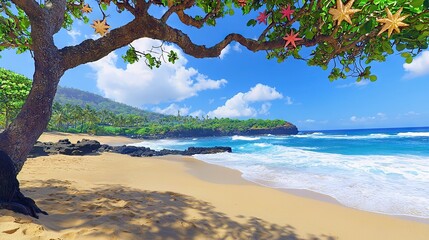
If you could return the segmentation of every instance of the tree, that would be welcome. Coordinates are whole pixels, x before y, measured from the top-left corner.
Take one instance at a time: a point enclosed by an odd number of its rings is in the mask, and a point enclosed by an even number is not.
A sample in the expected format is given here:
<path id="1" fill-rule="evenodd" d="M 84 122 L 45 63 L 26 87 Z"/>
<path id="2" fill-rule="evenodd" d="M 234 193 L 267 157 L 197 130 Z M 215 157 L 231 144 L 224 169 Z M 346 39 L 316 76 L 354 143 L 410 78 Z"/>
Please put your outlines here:
<path id="1" fill-rule="evenodd" d="M 198 58 L 217 57 L 226 46 L 234 41 L 239 43 L 251 51 L 267 51 L 267 58 L 277 58 L 280 62 L 289 57 L 305 60 L 309 64 L 331 69 L 330 80 L 351 75 L 358 79 L 367 78 L 374 81 L 376 77 L 371 74 L 369 64 L 373 61 L 384 61 L 387 55 L 394 53 L 393 47 L 405 57 L 407 62 L 412 61 L 412 57 L 428 47 L 429 0 L 350 0 L 345 5 L 339 0 L 288 0 L 284 1 L 272 0 L 219 0 L 215 1 L 199 0 L 101 0 L 90 3 L 102 12 L 103 18 L 92 22 L 92 28 L 103 37 L 96 40 L 88 39 L 74 46 L 69 46 L 59 49 L 55 44 L 53 36 L 63 28 L 69 29 L 76 18 L 88 23 L 88 15 L 94 10 L 83 0 L 1 0 L 0 5 L 0 50 L 15 48 L 19 53 L 30 50 L 34 58 L 35 66 L 32 89 L 22 109 L 16 118 L 0 135 L 0 149 L 7 157 L 0 157 L 0 162 L 13 161 L 15 173 L 0 176 L 0 191 L 12 186 L 14 190 L 0 196 L 0 200 L 8 206 L 19 205 L 28 210 L 28 214 L 36 216 L 38 207 L 31 201 L 23 201 L 24 197 L 16 184 L 16 175 L 21 169 L 32 146 L 47 126 L 51 113 L 52 104 L 59 80 L 66 71 L 82 64 L 98 60 L 116 49 L 129 45 L 135 40 L 144 37 L 156 39 L 174 44 L 181 48 L 185 53 Z M 187 34 L 178 28 L 169 25 L 168 19 L 175 14 L 184 25 L 200 28 L 207 26 L 215 26 L 217 19 L 233 15 L 236 10 L 249 17 L 248 26 L 260 24 L 265 27 L 256 40 L 234 33 L 226 35 L 224 39 L 211 47 L 195 44 Z M 173 63 L 177 58 L 177 54 L 173 52 L 154 54 L 149 50 L 141 53 L 131 46 L 123 58 L 131 63 L 143 58 L 150 67 L 158 67 L 164 58 Z M 127 12 L 134 17 L 131 21 L 108 32 L 110 27 L 107 23 L 109 18 L 105 11 L 115 6 L 118 14 Z M 162 6 L 166 11 L 159 19 L 151 15 L 151 9 Z M 190 14 L 195 12 L 203 12 L 202 16 Z M 311 53 L 308 57 L 300 56 L 307 52 Z"/>
<path id="2" fill-rule="evenodd" d="M 24 103 L 31 88 L 31 80 L 23 76 L 2 68 L 0 68 L 0 122 L 0 126 L 7 127 L 13 118 L 15 118 Z"/>

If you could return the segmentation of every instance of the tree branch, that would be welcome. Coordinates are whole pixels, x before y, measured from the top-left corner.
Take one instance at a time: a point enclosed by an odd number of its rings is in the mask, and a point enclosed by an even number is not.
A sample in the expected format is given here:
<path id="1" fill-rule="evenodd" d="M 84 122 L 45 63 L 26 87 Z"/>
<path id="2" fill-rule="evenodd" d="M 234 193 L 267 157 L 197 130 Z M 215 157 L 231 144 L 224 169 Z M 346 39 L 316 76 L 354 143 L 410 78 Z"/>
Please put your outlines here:
<path id="1" fill-rule="evenodd" d="M 51 9 L 49 9 L 49 17 L 51 22 L 54 23 L 55 23 L 53 30 L 53 34 L 54 34 L 61 30 L 63 22 L 64 22 L 64 17 L 66 8 L 66 4 L 67 4 L 66 0 L 53 0 L 53 5 Z"/>
<path id="2" fill-rule="evenodd" d="M 13 3 L 20 8 L 28 15 L 30 19 L 34 19 L 38 17 L 42 14 L 43 14 L 42 8 L 40 6 L 36 1 L 32 0 L 12 0 Z"/>
<path id="3" fill-rule="evenodd" d="M 193 17 L 185 13 L 184 10 L 188 9 L 195 5 L 195 1 L 193 0 L 185 0 L 184 2 L 179 5 L 172 6 L 172 7 L 168 9 L 166 13 L 160 18 L 161 22 L 166 23 L 169 17 L 174 13 L 176 13 L 180 20 L 180 21 L 186 25 L 191 26 L 198 28 L 202 28 L 204 24 L 209 19 L 219 13 L 220 9 L 221 3 L 220 1 L 216 1 L 217 3 L 216 8 L 212 11 L 208 13 L 207 13 L 205 17 L 201 19 L 196 19 Z"/>
<path id="4" fill-rule="evenodd" d="M 144 37 L 147 30 L 141 20 L 137 18 L 119 28 L 114 29 L 102 37 L 96 40 L 88 39 L 78 45 L 65 47 L 59 51 L 63 58 L 63 65 L 65 70 L 70 69 L 85 63 L 96 61 L 107 55 L 112 51 L 125 46 L 137 39 Z"/>

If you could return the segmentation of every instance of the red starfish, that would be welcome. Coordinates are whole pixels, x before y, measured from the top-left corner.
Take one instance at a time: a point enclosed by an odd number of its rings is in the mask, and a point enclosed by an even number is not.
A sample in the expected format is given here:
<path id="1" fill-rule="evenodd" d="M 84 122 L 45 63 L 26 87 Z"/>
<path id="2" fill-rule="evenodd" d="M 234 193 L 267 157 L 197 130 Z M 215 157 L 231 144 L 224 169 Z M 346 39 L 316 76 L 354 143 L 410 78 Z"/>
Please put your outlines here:
<path id="1" fill-rule="evenodd" d="M 290 9 L 290 5 L 288 3 L 287 8 L 282 8 L 281 12 L 282 14 L 282 18 L 287 17 L 288 21 L 289 20 L 290 22 L 291 16 L 294 12 L 295 11 Z"/>
<path id="2" fill-rule="evenodd" d="M 267 16 L 266 11 L 262 12 L 259 12 L 259 16 L 255 19 L 259 22 L 257 23 L 263 23 L 267 24 L 267 20 L 268 14 Z"/>
<path id="3" fill-rule="evenodd" d="M 302 40 L 302 38 L 297 37 L 299 33 L 294 34 L 293 30 L 291 30 L 290 34 L 287 34 L 286 32 L 286 36 L 282 38 L 285 40 L 286 40 L 285 47 L 284 45 L 285 49 L 289 44 L 291 44 L 296 48 L 295 40 L 296 41 Z"/>
<path id="4" fill-rule="evenodd" d="M 247 0 L 238 0 L 238 4 L 242 7 L 243 7 L 247 4 Z"/>

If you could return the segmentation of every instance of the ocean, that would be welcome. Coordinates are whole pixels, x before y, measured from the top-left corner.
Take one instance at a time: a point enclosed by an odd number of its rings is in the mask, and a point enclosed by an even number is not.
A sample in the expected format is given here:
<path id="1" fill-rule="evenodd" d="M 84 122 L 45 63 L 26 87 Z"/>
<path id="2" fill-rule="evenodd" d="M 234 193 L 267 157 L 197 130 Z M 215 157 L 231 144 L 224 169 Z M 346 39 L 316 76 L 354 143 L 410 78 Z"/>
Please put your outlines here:
<path id="1" fill-rule="evenodd" d="M 213 164 L 220 165 L 240 171 L 243 178 L 268 187 L 288 189 L 304 189 L 330 196 L 345 206 L 367 211 L 395 215 L 400 215 L 424 218 L 429 218 L 429 127 L 413 128 L 368 129 L 354 130 L 338 130 L 303 132 L 293 136 L 241 136 L 189 139 L 145 141 L 136 145 L 159 150 L 164 148 L 183 150 L 191 146 L 205 147 L 210 146 L 231 146 L 234 152 L 205 155 L 194 155 L 198 159 Z"/>

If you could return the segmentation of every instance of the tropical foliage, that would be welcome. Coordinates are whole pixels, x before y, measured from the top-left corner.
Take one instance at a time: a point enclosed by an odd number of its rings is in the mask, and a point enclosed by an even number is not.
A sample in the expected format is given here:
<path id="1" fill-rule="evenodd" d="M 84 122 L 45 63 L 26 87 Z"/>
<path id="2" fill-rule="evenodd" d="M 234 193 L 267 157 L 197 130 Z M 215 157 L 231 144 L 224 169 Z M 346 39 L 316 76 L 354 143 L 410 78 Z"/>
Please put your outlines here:
<path id="1" fill-rule="evenodd" d="M 15 118 L 25 101 L 31 88 L 31 80 L 23 76 L 2 68 L 0 68 L 0 127 L 4 128 L 8 126 L 11 120 Z"/>
<path id="2" fill-rule="evenodd" d="M 281 120 L 269 120 L 255 119 L 241 120 L 225 118 L 213 118 L 203 117 L 203 118 L 188 116 L 177 116 L 167 115 L 161 118 L 154 120 L 149 120 L 143 116 L 131 114 L 116 114 L 111 111 L 105 110 L 97 110 L 87 105 L 83 108 L 78 105 L 74 105 L 68 104 L 62 105 L 56 102 L 53 107 L 53 114 L 49 126 L 49 130 L 77 133 L 86 133 L 102 135 L 130 135 L 149 138 L 160 138 L 168 136 L 177 136 L 178 133 L 188 132 L 194 134 L 206 131 L 214 132 L 225 135 L 242 132 L 252 129 L 269 129 L 277 127 L 288 126 L 288 122 Z"/>

